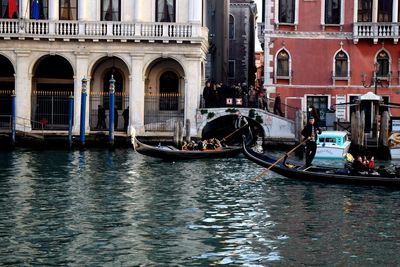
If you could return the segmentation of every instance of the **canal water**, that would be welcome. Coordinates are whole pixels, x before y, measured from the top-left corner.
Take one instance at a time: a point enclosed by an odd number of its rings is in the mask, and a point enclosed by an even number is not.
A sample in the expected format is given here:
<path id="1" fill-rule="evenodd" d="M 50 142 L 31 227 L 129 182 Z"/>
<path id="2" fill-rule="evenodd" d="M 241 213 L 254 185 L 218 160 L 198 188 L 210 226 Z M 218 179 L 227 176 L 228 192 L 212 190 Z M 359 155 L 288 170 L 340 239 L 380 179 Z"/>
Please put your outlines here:
<path id="1" fill-rule="evenodd" d="M 66 151 L 40 151 L 18 150 L 10 152 L 0 152 L 0 265 L 5 266 L 211 266 L 215 265 L 240 266 L 399 266 L 400 230 L 400 191 L 379 187 L 319 184 L 287 179 L 272 172 L 267 173 L 259 182 L 254 179 L 263 169 L 241 156 L 233 159 L 211 159 L 191 161 L 167 162 L 140 155 L 129 149 L 111 151 L 106 150 Z"/>

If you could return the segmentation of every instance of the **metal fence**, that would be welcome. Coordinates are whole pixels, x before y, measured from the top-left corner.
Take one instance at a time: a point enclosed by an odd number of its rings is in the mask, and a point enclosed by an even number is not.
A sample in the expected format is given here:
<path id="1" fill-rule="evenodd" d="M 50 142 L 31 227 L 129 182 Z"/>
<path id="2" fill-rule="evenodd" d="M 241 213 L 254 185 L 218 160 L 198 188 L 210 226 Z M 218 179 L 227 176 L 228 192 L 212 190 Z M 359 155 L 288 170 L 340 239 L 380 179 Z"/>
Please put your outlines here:
<path id="1" fill-rule="evenodd" d="M 109 128 L 109 101 L 110 97 L 108 92 L 94 92 L 96 91 L 90 93 L 90 104 L 89 125 L 91 130 L 105 130 Z M 125 93 L 117 92 L 115 94 L 115 103 L 114 105 L 116 109 L 114 115 L 114 123 L 118 124 L 114 129 L 118 131 L 124 131 L 124 124 L 123 111 L 128 108 L 129 102 L 129 95 Z M 101 105 L 106 111 L 106 116 L 105 121 L 106 127 L 102 128 L 99 122 L 100 118 L 99 117 L 99 109 Z"/>
<path id="2" fill-rule="evenodd" d="M 12 101 L 11 97 L 12 93 L 12 90 L 0 90 L 0 129 L 5 130 L 10 130 L 11 124 L 11 107 Z"/>
<path id="3" fill-rule="evenodd" d="M 32 95 L 32 121 L 36 121 L 42 124 L 32 123 L 32 129 L 37 129 L 43 125 L 44 129 L 53 130 L 68 130 L 69 103 L 69 96 L 72 95 L 72 92 L 64 91 L 34 91 Z"/>
<path id="4" fill-rule="evenodd" d="M 174 93 L 164 93 L 160 94 L 145 94 L 145 107 L 144 122 L 146 131 L 150 131 L 169 132 L 174 131 L 175 123 L 179 121 L 183 122 L 184 118 L 184 98 L 182 95 Z"/>

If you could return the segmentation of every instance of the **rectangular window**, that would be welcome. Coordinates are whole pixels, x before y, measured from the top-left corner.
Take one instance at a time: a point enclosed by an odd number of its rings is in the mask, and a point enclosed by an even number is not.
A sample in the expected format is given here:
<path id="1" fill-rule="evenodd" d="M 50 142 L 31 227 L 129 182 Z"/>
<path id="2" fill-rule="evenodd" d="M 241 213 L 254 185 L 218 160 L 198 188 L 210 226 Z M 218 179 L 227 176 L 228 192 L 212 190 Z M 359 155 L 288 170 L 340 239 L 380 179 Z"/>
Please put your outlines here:
<path id="1" fill-rule="evenodd" d="M 48 0 L 32 0 L 31 5 L 31 19 L 36 19 L 47 20 L 48 18 Z"/>
<path id="2" fill-rule="evenodd" d="M 358 22 L 372 22 L 372 0 L 359 0 L 358 3 Z"/>
<path id="3" fill-rule="evenodd" d="M 392 13 L 393 5 L 392 1 L 386 0 L 384 1 L 379 1 L 378 4 L 378 22 L 392 22 Z"/>
<path id="4" fill-rule="evenodd" d="M 156 3 L 157 3 L 156 8 L 156 16 L 157 22 L 175 22 L 175 0 L 157 0 Z"/>
<path id="5" fill-rule="evenodd" d="M 229 78 L 234 78 L 235 76 L 235 60 L 229 60 L 228 70 L 228 74 Z"/>
<path id="6" fill-rule="evenodd" d="M 102 18 L 101 16 L 102 21 L 120 21 L 120 0 L 102 0 L 101 12 L 102 16 Z"/>
<path id="7" fill-rule="evenodd" d="M 9 18 L 18 18 L 18 9 L 19 11 L 18 4 L 19 6 L 18 0 L 0 0 L 0 18 L 6 19 Z"/>
<path id="8" fill-rule="evenodd" d="M 295 0 L 280 0 L 279 3 L 279 23 L 289 23 L 293 24 L 294 23 L 295 13 Z"/>
<path id="9" fill-rule="evenodd" d="M 77 0 L 60 0 L 60 11 L 59 16 L 60 20 L 77 20 Z"/>
<path id="10" fill-rule="evenodd" d="M 307 109 L 312 106 L 315 108 L 317 115 L 318 116 L 319 116 L 320 121 L 318 126 L 322 127 L 326 126 L 326 113 L 328 109 L 328 96 L 307 96 Z"/>
<path id="11" fill-rule="evenodd" d="M 325 0 L 325 24 L 340 24 L 341 20 L 341 0 Z"/>

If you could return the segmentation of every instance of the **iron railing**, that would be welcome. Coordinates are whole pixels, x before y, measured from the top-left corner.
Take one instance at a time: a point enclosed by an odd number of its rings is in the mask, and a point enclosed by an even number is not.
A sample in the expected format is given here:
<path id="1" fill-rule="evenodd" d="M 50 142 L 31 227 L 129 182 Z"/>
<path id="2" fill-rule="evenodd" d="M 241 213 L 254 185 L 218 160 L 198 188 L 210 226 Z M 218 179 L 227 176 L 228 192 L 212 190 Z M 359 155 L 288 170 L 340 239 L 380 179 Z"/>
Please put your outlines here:
<path id="1" fill-rule="evenodd" d="M 108 118 L 109 114 L 109 92 L 98 92 L 94 91 L 90 93 L 90 104 L 89 125 L 91 130 L 107 130 L 109 127 L 109 122 Z M 115 104 L 116 112 L 114 112 L 114 122 L 118 126 L 113 128 L 118 131 L 124 131 L 124 124 L 125 120 L 123 116 L 124 110 L 128 107 L 129 103 L 129 96 L 127 93 L 115 92 Z M 104 128 L 100 127 L 99 118 L 99 106 L 105 107 L 106 112 L 106 116 L 105 121 L 106 127 Z"/>
<path id="2" fill-rule="evenodd" d="M 145 111 L 144 118 L 145 130 L 148 131 L 169 132 L 174 131 L 175 126 L 176 122 L 181 121 L 183 124 L 184 116 L 184 96 L 176 93 L 163 93 L 161 94 L 145 94 Z"/>
<path id="3" fill-rule="evenodd" d="M 32 98 L 32 121 L 36 121 L 41 123 L 45 129 L 54 130 L 68 130 L 69 102 L 69 96 L 72 95 L 72 92 L 64 91 L 33 91 Z M 33 124 L 32 127 L 33 129 L 37 129 L 38 124 Z"/>

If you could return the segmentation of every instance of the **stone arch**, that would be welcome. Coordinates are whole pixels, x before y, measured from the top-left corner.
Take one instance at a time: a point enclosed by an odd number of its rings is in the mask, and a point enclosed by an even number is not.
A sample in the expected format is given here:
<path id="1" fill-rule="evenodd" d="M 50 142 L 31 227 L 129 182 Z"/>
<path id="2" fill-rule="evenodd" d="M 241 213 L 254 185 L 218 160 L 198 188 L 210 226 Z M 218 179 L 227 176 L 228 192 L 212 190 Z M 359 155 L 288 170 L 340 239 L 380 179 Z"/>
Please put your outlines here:
<path id="1" fill-rule="evenodd" d="M 145 131 L 173 131 L 174 124 L 178 121 L 183 121 L 185 105 L 185 74 L 183 66 L 177 60 L 167 57 L 169 58 L 156 58 L 149 64 L 147 66 L 145 70 L 145 82 L 144 117 Z M 172 89 L 171 83 L 175 84 Z M 170 83 L 167 82 L 168 79 Z"/>
<path id="2" fill-rule="evenodd" d="M 130 70 L 125 60 L 124 61 L 121 57 L 114 56 L 110 57 L 99 57 L 96 62 L 93 63 L 89 69 L 91 70 L 90 75 L 91 79 L 90 84 L 90 93 L 89 106 L 90 112 L 89 123 L 91 130 L 104 130 L 108 127 L 106 119 L 104 124 L 99 123 L 100 119 L 98 110 L 102 108 L 106 109 L 106 117 L 108 116 L 109 110 L 109 87 L 111 76 L 112 75 L 115 81 L 115 113 L 114 115 L 116 126 L 115 130 L 123 130 L 123 123 L 122 116 L 123 110 L 127 108 L 129 104 Z"/>
<path id="3" fill-rule="evenodd" d="M 1 68 L 0 77 L 0 127 L 9 127 L 11 120 L 11 115 L 12 111 L 11 108 L 12 95 L 15 88 L 15 69 L 12 62 L 9 57 L 8 57 L 0 53 L 0 64 Z"/>
<path id="4" fill-rule="evenodd" d="M 74 71 L 73 67 L 68 59 L 59 55 L 52 55 L 46 54 L 37 59 L 35 63 L 32 66 L 32 79 L 31 83 L 32 93 L 31 101 L 32 107 L 32 129 L 40 129 L 43 127 L 48 130 L 68 130 L 68 122 L 69 108 L 68 106 L 69 96 L 74 94 Z"/>

